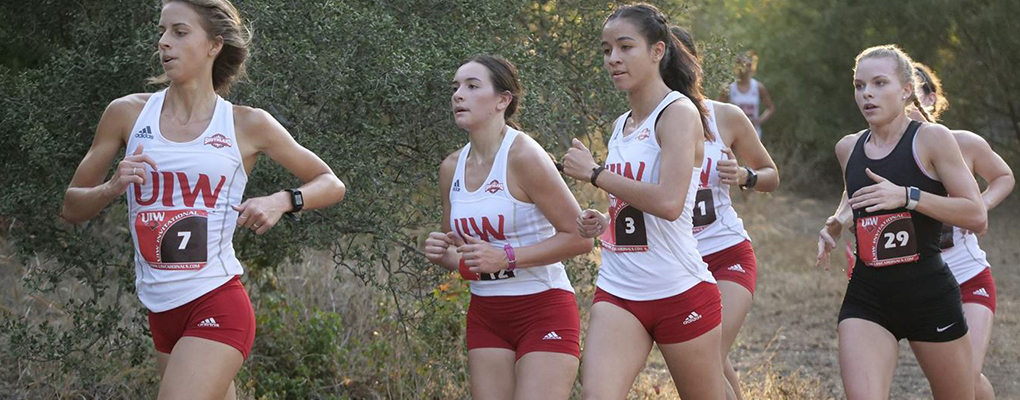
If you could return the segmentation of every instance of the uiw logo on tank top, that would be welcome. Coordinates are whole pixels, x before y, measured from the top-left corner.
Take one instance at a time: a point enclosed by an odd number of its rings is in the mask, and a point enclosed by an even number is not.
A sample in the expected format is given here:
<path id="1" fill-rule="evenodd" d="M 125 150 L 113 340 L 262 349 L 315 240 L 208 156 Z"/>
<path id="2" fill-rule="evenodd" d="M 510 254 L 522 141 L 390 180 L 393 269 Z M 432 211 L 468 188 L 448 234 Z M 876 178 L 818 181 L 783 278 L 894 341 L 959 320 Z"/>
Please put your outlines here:
<path id="1" fill-rule="evenodd" d="M 625 201 L 609 194 L 609 205 L 610 229 L 606 230 L 601 239 L 604 247 L 608 250 L 616 252 L 640 252 L 648 250 L 648 243 L 645 226 L 644 213 L 640 210 L 631 206 Z M 646 162 L 637 162 L 637 174 L 633 173 L 635 168 L 631 162 L 613 163 L 607 164 L 607 170 L 633 180 L 641 181 L 645 174 Z"/>
<path id="2" fill-rule="evenodd" d="M 497 228 L 495 228 L 488 217 L 480 217 L 481 224 L 478 223 L 478 219 L 471 217 L 465 217 L 456 219 L 455 230 L 462 236 L 469 235 L 481 238 L 484 241 L 488 242 L 492 241 L 490 238 L 498 240 L 506 240 L 504 229 L 505 216 L 501 214 L 496 217 L 498 220 Z"/>
<path id="3" fill-rule="evenodd" d="M 162 206 L 175 207 L 174 198 L 178 188 L 184 205 L 188 207 L 194 207 L 198 196 L 201 194 L 205 208 L 214 208 L 227 177 L 220 174 L 215 190 L 211 190 L 211 183 L 209 175 L 200 173 L 194 186 L 190 186 L 190 180 L 185 172 L 153 171 L 147 183 L 149 196 L 148 200 L 143 197 L 141 185 L 134 185 L 135 198 L 140 206 L 146 206 L 154 204 L 162 191 Z"/>
<path id="4" fill-rule="evenodd" d="M 479 217 L 463 217 L 455 219 L 455 224 L 454 228 L 458 234 L 463 237 L 468 235 L 480 238 L 482 241 L 491 242 L 497 240 L 502 241 L 506 241 L 506 235 L 504 230 L 505 224 L 505 216 L 499 213 L 494 219 L 498 221 L 494 226 L 491 219 L 485 216 Z M 515 271 L 502 270 L 495 273 L 482 273 L 478 274 L 478 280 L 487 281 L 506 279 L 516 277 Z"/>
<path id="5" fill-rule="evenodd" d="M 134 184 L 134 199 L 140 207 L 154 205 L 158 199 L 163 207 L 186 207 L 190 209 L 177 209 L 142 211 L 136 215 L 135 230 L 138 237 L 140 253 L 152 268 L 167 270 L 198 270 L 203 268 L 207 261 L 208 225 L 209 209 L 215 208 L 224 184 L 227 180 L 226 176 L 219 176 L 214 179 L 218 182 L 214 190 L 209 175 L 201 173 L 197 174 L 197 179 L 190 179 L 186 172 L 154 171 L 144 185 Z M 194 209 L 197 205 L 206 209 Z"/>
<path id="6" fill-rule="evenodd" d="M 526 247 L 543 241 L 555 235 L 557 231 L 535 204 L 518 201 L 510 192 L 513 188 L 508 180 L 508 167 L 510 150 L 516 139 L 531 140 L 521 137 L 522 133 L 507 126 L 489 170 L 483 178 L 477 175 L 468 180 L 467 159 L 473 155 L 470 142 L 460 150 L 448 195 L 450 203 L 448 222 L 450 231 L 464 238 L 477 238 L 487 243 L 501 253 L 507 244 L 517 248 Z M 572 291 L 569 281 L 561 263 L 557 262 L 510 271 L 502 270 L 491 273 L 474 273 L 464 264 L 458 268 L 462 278 L 470 280 L 471 294 L 481 296 L 512 296 L 532 294 L 555 288 Z"/>

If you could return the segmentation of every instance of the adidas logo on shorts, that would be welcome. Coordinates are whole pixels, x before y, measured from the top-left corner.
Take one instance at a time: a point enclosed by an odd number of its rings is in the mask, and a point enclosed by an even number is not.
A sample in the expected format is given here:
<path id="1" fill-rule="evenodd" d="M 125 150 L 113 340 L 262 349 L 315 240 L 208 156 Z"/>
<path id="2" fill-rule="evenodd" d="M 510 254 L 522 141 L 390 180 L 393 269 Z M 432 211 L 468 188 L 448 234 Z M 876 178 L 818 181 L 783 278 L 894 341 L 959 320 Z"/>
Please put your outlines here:
<path id="1" fill-rule="evenodd" d="M 990 298 L 990 296 L 986 289 L 982 287 L 972 293 L 973 295 L 987 297 L 985 298 Z"/>
<path id="2" fill-rule="evenodd" d="M 197 327 L 220 327 L 220 325 L 216 322 L 214 318 L 207 318 L 199 323 Z"/>
<path id="3" fill-rule="evenodd" d="M 692 311 L 688 316 L 683 323 L 683 325 L 687 325 L 696 321 L 702 318 L 702 316 L 696 312 Z"/>
<path id="4" fill-rule="evenodd" d="M 561 340 L 562 338 L 557 334 L 553 331 L 551 331 L 542 339 L 545 340 Z"/>
<path id="5" fill-rule="evenodd" d="M 742 273 L 746 273 L 746 272 L 739 263 L 734 265 L 727 268 L 727 269 L 731 271 L 736 271 Z"/>

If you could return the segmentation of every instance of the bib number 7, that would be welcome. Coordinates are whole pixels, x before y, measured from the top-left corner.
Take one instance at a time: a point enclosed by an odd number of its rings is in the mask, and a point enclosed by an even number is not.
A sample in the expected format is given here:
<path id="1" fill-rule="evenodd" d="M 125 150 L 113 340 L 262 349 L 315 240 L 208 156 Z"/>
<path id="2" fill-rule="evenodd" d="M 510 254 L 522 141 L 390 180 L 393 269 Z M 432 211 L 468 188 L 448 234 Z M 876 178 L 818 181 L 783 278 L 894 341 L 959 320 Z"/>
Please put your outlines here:
<path id="1" fill-rule="evenodd" d="M 208 212 L 204 210 L 159 210 L 138 212 L 135 221 L 135 228 L 138 250 L 147 263 L 154 269 L 169 270 L 198 270 L 204 267 L 207 261 Z"/>

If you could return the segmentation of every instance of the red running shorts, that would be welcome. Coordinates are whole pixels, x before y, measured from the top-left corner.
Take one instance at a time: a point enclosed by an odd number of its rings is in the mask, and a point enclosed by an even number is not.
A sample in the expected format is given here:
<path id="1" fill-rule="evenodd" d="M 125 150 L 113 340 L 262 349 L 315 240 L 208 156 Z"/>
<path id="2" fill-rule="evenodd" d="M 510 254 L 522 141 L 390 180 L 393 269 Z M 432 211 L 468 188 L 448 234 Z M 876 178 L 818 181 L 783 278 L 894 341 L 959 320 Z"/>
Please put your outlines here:
<path id="1" fill-rule="evenodd" d="M 703 257 L 703 261 L 707 263 L 709 270 L 717 281 L 722 280 L 733 282 L 739 284 L 747 289 L 753 297 L 755 291 L 757 274 L 757 265 L 755 253 L 750 241 L 746 240 L 733 246 Z"/>
<path id="2" fill-rule="evenodd" d="M 619 298 L 599 288 L 596 289 L 593 304 L 603 301 L 613 304 L 629 312 L 637 318 L 656 343 L 663 344 L 681 343 L 698 337 L 721 324 L 721 295 L 716 284 L 706 282 L 702 282 L 684 292 L 668 298 L 646 301 L 635 301 Z"/>
<path id="3" fill-rule="evenodd" d="M 185 336 L 197 337 L 223 343 L 236 348 L 247 359 L 252 348 L 256 329 L 254 312 L 248 295 L 239 279 L 238 275 L 225 284 L 182 306 L 160 313 L 149 312 L 148 316 L 154 344 L 157 351 L 169 354 L 180 339 Z"/>
<path id="4" fill-rule="evenodd" d="M 527 353 L 536 351 L 562 353 L 580 357 L 580 323 L 578 307 L 574 293 L 560 289 L 552 289 L 529 295 L 511 296 L 479 296 L 472 294 L 468 311 L 466 333 L 468 350 L 480 348 L 503 348 L 515 351 L 517 360 Z"/>

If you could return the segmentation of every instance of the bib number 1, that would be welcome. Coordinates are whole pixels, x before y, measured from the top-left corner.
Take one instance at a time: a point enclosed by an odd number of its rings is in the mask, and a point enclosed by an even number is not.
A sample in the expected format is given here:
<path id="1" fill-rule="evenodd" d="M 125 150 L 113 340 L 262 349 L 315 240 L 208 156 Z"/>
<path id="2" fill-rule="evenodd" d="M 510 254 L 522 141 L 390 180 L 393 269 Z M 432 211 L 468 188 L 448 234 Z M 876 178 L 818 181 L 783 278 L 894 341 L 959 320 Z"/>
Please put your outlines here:
<path id="1" fill-rule="evenodd" d="M 696 194 L 692 218 L 694 229 L 694 233 L 698 233 L 716 221 L 717 217 L 713 194 L 711 188 L 705 188 L 697 190 Z"/>

